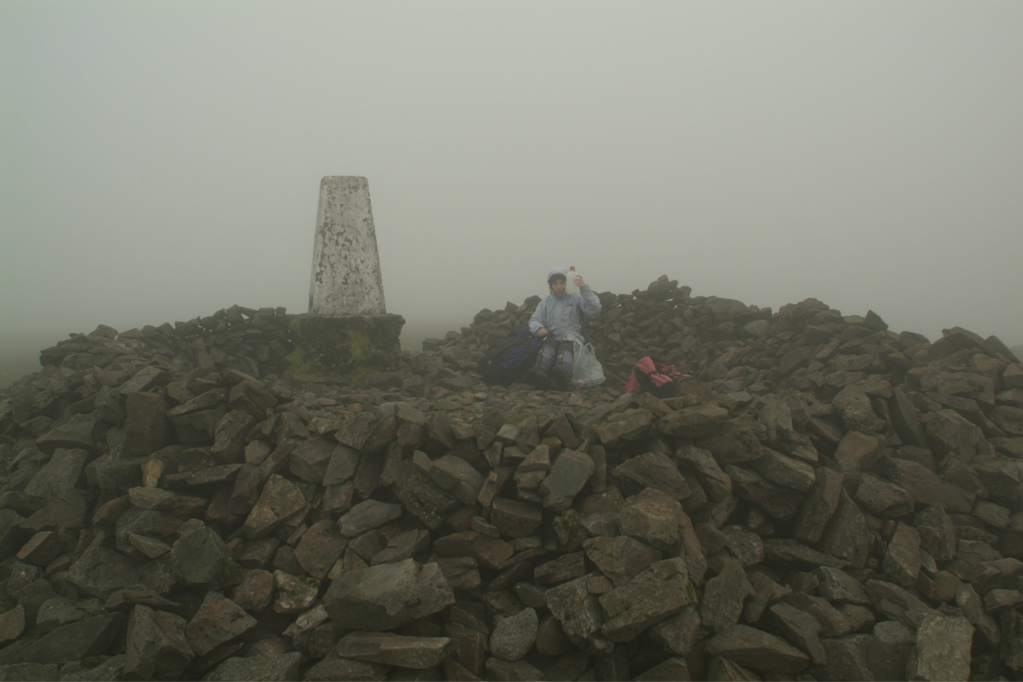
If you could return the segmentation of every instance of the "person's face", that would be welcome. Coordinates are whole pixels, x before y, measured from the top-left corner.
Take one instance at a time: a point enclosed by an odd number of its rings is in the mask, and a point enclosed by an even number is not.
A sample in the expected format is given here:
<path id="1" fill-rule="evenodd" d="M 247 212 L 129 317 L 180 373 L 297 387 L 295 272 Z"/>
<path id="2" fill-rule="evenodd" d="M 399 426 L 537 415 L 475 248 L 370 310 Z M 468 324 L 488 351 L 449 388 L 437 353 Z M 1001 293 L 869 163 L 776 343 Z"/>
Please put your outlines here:
<path id="1" fill-rule="evenodd" d="M 566 288 L 566 281 L 562 279 L 556 279 L 551 285 L 552 291 L 556 297 L 560 298 L 564 296 Z"/>

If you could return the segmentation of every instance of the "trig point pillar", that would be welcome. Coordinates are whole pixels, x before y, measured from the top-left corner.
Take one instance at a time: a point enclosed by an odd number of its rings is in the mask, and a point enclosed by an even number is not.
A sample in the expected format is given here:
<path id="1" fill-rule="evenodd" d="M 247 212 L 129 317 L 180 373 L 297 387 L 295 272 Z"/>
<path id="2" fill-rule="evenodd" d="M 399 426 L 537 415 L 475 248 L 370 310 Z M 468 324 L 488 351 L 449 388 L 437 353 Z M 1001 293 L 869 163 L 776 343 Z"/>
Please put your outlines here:
<path id="1" fill-rule="evenodd" d="M 378 251 L 367 178 L 351 176 L 327 176 L 321 181 L 309 300 L 309 313 L 326 315 L 381 314 L 386 312 Z"/>
<path id="2" fill-rule="evenodd" d="M 314 379 L 326 378 L 361 387 L 400 387 L 400 332 L 405 320 L 400 316 L 386 313 L 380 264 L 367 180 L 363 177 L 327 176 L 321 181 L 311 278 L 308 314 L 293 317 L 289 328 L 294 349 L 285 359 L 285 372 L 293 376 Z"/>

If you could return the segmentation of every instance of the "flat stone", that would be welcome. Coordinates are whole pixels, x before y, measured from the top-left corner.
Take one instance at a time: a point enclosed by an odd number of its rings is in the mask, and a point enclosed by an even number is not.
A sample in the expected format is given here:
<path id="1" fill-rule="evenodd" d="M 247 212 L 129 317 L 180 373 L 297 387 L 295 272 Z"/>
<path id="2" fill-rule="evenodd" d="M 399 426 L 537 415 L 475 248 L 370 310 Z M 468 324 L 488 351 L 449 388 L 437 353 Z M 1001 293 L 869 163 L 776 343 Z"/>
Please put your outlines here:
<path id="1" fill-rule="evenodd" d="M 136 486 L 128 490 L 129 501 L 137 508 L 165 512 L 173 516 L 188 518 L 202 517 L 210 501 L 203 498 L 176 494 L 168 490 L 152 487 L 140 487 Z"/>
<path id="2" fill-rule="evenodd" d="M 327 520 L 322 520 L 312 525 L 303 535 L 295 549 L 295 558 L 305 571 L 314 578 L 322 580 L 340 556 L 347 544 L 346 540 L 340 535 L 337 523 Z"/>
<path id="3" fill-rule="evenodd" d="M 230 594 L 230 599 L 248 612 L 259 613 L 268 607 L 272 601 L 275 591 L 274 573 L 258 568 L 244 570 L 240 583 L 234 586 Z"/>
<path id="4" fill-rule="evenodd" d="M 650 668 L 633 678 L 635 680 L 639 682 L 651 682 L 660 680 L 667 681 L 685 680 L 691 679 L 688 665 L 685 658 L 681 656 L 673 656 Z"/>
<path id="5" fill-rule="evenodd" d="M 875 436 L 855 430 L 849 430 L 842 438 L 838 445 L 834 457 L 842 474 L 854 478 L 864 471 L 869 470 L 877 460 L 880 455 L 880 442 Z"/>
<path id="6" fill-rule="evenodd" d="M 971 656 L 974 628 L 965 618 L 944 616 L 935 613 L 925 615 L 917 629 L 915 655 L 911 657 L 907 673 L 910 679 L 939 680 L 937 679 L 962 680 L 971 679 Z"/>
<path id="7" fill-rule="evenodd" d="M 489 657 L 486 663 L 486 679 L 491 680 L 528 682 L 528 681 L 544 679 L 544 675 L 540 670 L 524 660 L 509 662 L 496 657 Z"/>
<path id="8" fill-rule="evenodd" d="M 282 476 L 274 474 L 269 477 L 257 502 L 248 516 L 242 528 L 242 538 L 255 539 L 269 534 L 281 526 L 291 523 L 296 525 L 307 512 L 309 506 L 300 489 Z"/>
<path id="9" fill-rule="evenodd" d="M 174 678 L 181 676 L 195 655 L 184 632 L 188 622 L 179 615 L 153 609 L 144 605 L 136 605 L 132 610 L 127 627 L 123 674 L 131 678 L 146 679 Z"/>
<path id="10" fill-rule="evenodd" d="M 929 505 L 939 503 L 949 512 L 969 514 L 977 496 L 947 481 L 925 467 L 913 461 L 891 457 L 883 457 L 878 464 L 877 472 L 885 479 L 904 489 L 917 504 Z"/>
<path id="11" fill-rule="evenodd" d="M 744 566 L 753 566 L 759 564 L 764 560 L 765 554 L 763 539 L 755 533 L 744 529 L 738 526 L 725 526 L 721 531 L 728 551 Z"/>
<path id="12" fill-rule="evenodd" d="M 603 613 L 597 598 L 589 592 L 587 575 L 548 589 L 545 595 L 548 608 L 561 625 L 565 634 L 577 647 L 589 653 L 609 652 L 615 646 L 604 637 L 601 631 L 603 623 Z"/>
<path id="13" fill-rule="evenodd" d="M 24 606 L 18 605 L 13 608 L 6 611 L 0 615 L 0 644 L 4 644 L 16 640 L 21 637 L 25 629 L 26 623 L 25 618 L 26 617 Z"/>
<path id="14" fill-rule="evenodd" d="M 678 558 L 656 562 L 624 585 L 613 589 L 598 599 L 604 613 L 603 634 L 612 642 L 629 641 L 655 623 L 676 613 L 686 606 L 696 601 L 695 590 L 689 580 L 685 560 Z"/>
<path id="15" fill-rule="evenodd" d="M 820 566 L 812 572 L 819 579 L 818 591 L 824 598 L 834 602 L 845 602 L 859 604 L 869 604 L 869 598 L 861 583 L 852 576 L 838 568 L 825 566 Z"/>
<path id="16" fill-rule="evenodd" d="M 126 617 L 121 613 L 109 613 L 77 621 L 57 628 L 37 639 L 22 639 L 12 643 L 0 651 L 0 665 L 15 663 L 29 663 L 43 661 L 55 663 L 62 663 L 105 654 L 124 630 Z"/>
<path id="17" fill-rule="evenodd" d="M 707 641 L 706 650 L 708 655 L 724 657 L 740 665 L 758 669 L 765 672 L 794 674 L 804 671 L 808 666 L 809 660 L 808 656 L 778 637 L 745 625 L 737 624 L 713 636 Z"/>
<path id="18" fill-rule="evenodd" d="M 341 450 L 341 446 L 334 439 L 322 436 L 300 442 L 291 452 L 288 458 L 288 465 L 290 472 L 302 481 L 318 484 L 323 483 L 327 472 L 333 459 L 336 450 Z M 340 483 L 354 475 L 354 465 L 349 475 L 341 480 L 335 480 L 338 476 L 338 471 L 333 472 L 332 482 Z"/>
<path id="19" fill-rule="evenodd" d="M 127 396 L 137 392 L 144 392 L 167 383 L 168 379 L 167 373 L 163 370 L 153 366 L 145 366 L 141 368 L 132 376 L 119 386 L 119 390 L 122 395 Z"/>
<path id="20" fill-rule="evenodd" d="M 704 626 L 713 631 L 720 632 L 739 622 L 746 598 L 754 595 L 755 591 L 747 579 L 742 564 L 734 559 L 725 559 L 718 574 L 706 582 L 700 606 L 701 619 Z"/>
<path id="21" fill-rule="evenodd" d="M 341 535 L 348 538 L 352 538 L 401 516 L 402 510 L 401 505 L 381 502 L 374 499 L 367 499 L 354 506 L 351 510 L 342 516 L 338 523 Z"/>
<path id="22" fill-rule="evenodd" d="M 911 593 L 892 583 L 873 579 L 867 581 L 864 586 L 873 604 L 878 611 L 889 619 L 900 622 L 908 628 L 915 631 L 926 616 L 937 612 Z"/>
<path id="23" fill-rule="evenodd" d="M 74 450 L 81 449 L 91 452 L 96 452 L 99 448 L 95 440 L 98 422 L 94 420 L 84 419 L 73 421 L 65 421 L 59 422 L 50 430 L 36 439 L 36 446 L 42 451 L 48 454 L 52 454 L 58 449 L 70 449 Z"/>
<path id="24" fill-rule="evenodd" d="M 101 599 L 105 599 L 117 590 L 125 586 L 141 582 L 138 570 L 132 562 L 119 553 L 102 546 L 96 545 L 87 550 L 68 570 L 68 579 L 81 593 Z"/>
<path id="25" fill-rule="evenodd" d="M 543 509 L 539 504 L 499 497 L 495 497 L 491 504 L 491 522 L 499 529 L 502 534 L 512 538 L 529 536 L 535 534 L 543 520 Z"/>
<path id="26" fill-rule="evenodd" d="M 602 537 L 587 539 L 583 544 L 587 558 L 606 576 L 617 586 L 623 585 L 655 562 L 663 558 L 661 552 L 629 536 L 619 536 L 615 537 Z"/>
<path id="27" fill-rule="evenodd" d="M 539 486 L 539 492 L 543 499 L 544 507 L 556 512 L 564 511 L 571 507 L 572 501 L 585 485 L 594 471 L 594 465 L 592 460 L 587 454 L 565 448 L 558 456 L 551 467 L 550 471 Z"/>
<path id="28" fill-rule="evenodd" d="M 721 468 L 709 450 L 691 445 L 685 445 L 678 448 L 677 455 L 681 461 L 693 469 L 697 478 L 712 499 L 717 500 L 725 499 L 732 493 L 732 484 L 731 479 Z"/>
<path id="29" fill-rule="evenodd" d="M 495 626 L 491 634 L 489 643 L 492 654 L 505 661 L 516 661 L 522 659 L 532 647 L 536 640 L 539 622 L 535 608 L 525 608 L 517 614 L 503 618 Z"/>
<path id="30" fill-rule="evenodd" d="M 16 556 L 19 560 L 39 566 L 45 567 L 64 552 L 66 548 L 66 544 L 59 534 L 49 531 L 42 531 L 37 533 L 17 552 Z"/>
<path id="31" fill-rule="evenodd" d="M 765 559 L 770 563 L 788 567 L 795 567 L 810 570 L 822 565 L 838 568 L 843 568 L 848 565 L 846 561 L 835 557 L 829 556 L 795 540 L 779 539 L 764 541 Z"/>
<path id="32" fill-rule="evenodd" d="M 184 585 L 199 585 L 215 590 L 239 583 L 242 577 L 242 571 L 218 533 L 211 528 L 204 526 L 185 533 L 172 545 L 169 555 L 169 567 L 174 576 Z"/>
<path id="33" fill-rule="evenodd" d="M 353 479 L 356 473 L 360 459 L 360 452 L 356 449 L 343 444 L 339 444 L 331 450 L 331 455 L 322 479 L 322 485 L 326 486 L 333 485 L 339 485 Z"/>
<path id="34" fill-rule="evenodd" d="M 832 399 L 832 405 L 839 413 L 846 428 L 849 432 L 864 435 L 876 433 L 884 428 L 884 422 L 878 418 L 873 411 L 869 395 L 857 385 L 853 384 L 845 387 Z M 836 459 L 841 460 L 836 452 Z"/>
<path id="35" fill-rule="evenodd" d="M 462 531 L 437 538 L 434 543 L 434 550 L 440 557 L 451 557 L 468 556 L 474 558 L 482 565 L 488 568 L 497 569 L 514 554 L 513 548 L 505 541 L 474 531 Z"/>
<path id="36" fill-rule="evenodd" d="M 957 547 L 957 541 L 955 525 L 941 504 L 933 504 L 917 514 L 915 518 L 916 526 L 921 542 L 921 548 L 925 550 L 940 564 L 954 560 Z"/>
<path id="37" fill-rule="evenodd" d="M 453 591 L 436 562 L 419 566 L 411 559 L 394 564 L 385 564 L 346 572 L 332 582 L 323 598 L 323 604 L 337 627 L 353 627 L 375 631 L 391 630 L 413 620 L 430 615 L 454 603 Z"/>
<path id="38" fill-rule="evenodd" d="M 893 396 L 894 399 L 890 402 L 891 406 L 893 421 L 896 431 L 905 444 L 922 447 L 926 447 L 927 443 L 918 412 L 904 390 L 896 389 Z"/>
<path id="39" fill-rule="evenodd" d="M 533 573 L 533 579 L 535 584 L 542 586 L 560 583 L 580 577 L 586 573 L 585 555 L 581 552 L 573 552 L 560 556 L 556 559 L 544 563 L 536 567 Z"/>
<path id="40" fill-rule="evenodd" d="M 751 464 L 753 469 L 767 480 L 790 489 L 802 492 L 807 492 L 813 488 L 816 478 L 814 466 L 766 447 L 762 449 L 762 455 Z"/>
<path id="41" fill-rule="evenodd" d="M 75 488 L 82 473 L 86 462 L 89 457 L 89 451 L 81 448 L 70 449 L 62 448 L 55 448 L 49 460 L 30 481 L 24 490 L 26 494 L 45 498 L 50 500 L 62 497 Z"/>
<path id="42" fill-rule="evenodd" d="M 211 590 L 207 592 L 199 609 L 186 626 L 185 631 L 189 643 L 197 656 L 204 656 L 219 646 L 240 637 L 257 625 L 255 620 L 238 605 L 217 592 Z"/>
<path id="43" fill-rule="evenodd" d="M 383 549 L 373 555 L 370 561 L 371 564 L 396 563 L 428 550 L 431 544 L 430 532 L 425 529 L 418 528 L 401 533 L 391 538 Z"/>
<path id="44" fill-rule="evenodd" d="M 466 460 L 456 455 L 447 454 L 433 461 L 429 473 L 432 479 L 438 486 L 454 495 L 463 504 L 470 505 L 474 504 L 484 484 L 484 476 Z"/>
<path id="45" fill-rule="evenodd" d="M 812 663 L 818 665 L 827 662 L 827 655 L 819 636 L 821 625 L 813 616 L 785 603 L 776 603 L 768 609 L 773 622 L 778 629 L 786 638 L 809 656 Z"/>
<path id="46" fill-rule="evenodd" d="M 799 510 L 801 499 L 799 495 L 793 495 L 791 489 L 782 486 L 768 480 L 756 472 L 742 466 L 729 464 L 725 466 L 725 471 L 732 480 L 734 494 L 738 497 L 757 505 L 774 518 L 781 520 L 787 520 L 795 516 Z"/>
<path id="47" fill-rule="evenodd" d="M 666 455 L 660 452 L 648 452 L 628 459 L 613 470 L 615 476 L 632 481 L 644 487 L 653 487 L 677 499 L 682 500 L 688 497 L 691 493 L 690 487 L 679 470 L 677 465 Z"/>
<path id="48" fill-rule="evenodd" d="M 680 503 L 669 495 L 655 489 L 647 488 L 637 495 L 627 498 L 619 514 L 622 533 L 659 550 L 668 551 L 678 546 L 682 539 L 685 513 Z"/>
<path id="49" fill-rule="evenodd" d="M 603 445 L 611 447 L 619 445 L 623 441 L 630 441 L 642 438 L 650 431 L 655 421 L 655 415 L 648 409 L 627 409 L 620 412 L 616 412 L 609 415 L 596 426 L 597 435 Z"/>
<path id="50" fill-rule="evenodd" d="M 203 680 L 210 682 L 224 682 L 240 680 L 255 682 L 274 682 L 298 679 L 301 674 L 303 655 L 296 650 L 283 653 L 268 655 L 259 655 L 229 658 L 221 663 L 213 670 L 203 676 Z"/>
<path id="51" fill-rule="evenodd" d="M 433 481 L 413 464 L 411 460 L 403 459 L 396 468 L 394 479 L 391 489 L 407 511 L 420 520 L 431 530 L 436 530 L 445 522 L 446 515 L 458 507 L 460 503 L 456 498 L 436 485 Z"/>
<path id="52" fill-rule="evenodd" d="M 318 596 L 320 588 L 320 581 L 308 576 L 295 576 L 280 570 L 275 570 L 273 574 L 276 592 L 273 609 L 275 613 L 284 614 L 296 614 L 304 612 L 312 606 Z"/>
<path id="53" fill-rule="evenodd" d="M 914 505 L 912 498 L 905 490 L 898 486 L 868 473 L 864 473 L 861 477 L 853 498 L 873 514 L 895 518 L 907 515 L 913 511 Z"/>
<path id="54" fill-rule="evenodd" d="M 873 636 L 861 634 L 848 637 L 822 640 L 825 657 L 825 661 L 811 668 L 811 673 L 816 680 L 862 680 L 875 679 L 872 671 L 868 665 L 867 643 Z M 901 675 L 893 678 L 879 678 L 882 679 L 902 679 Z"/>
<path id="55" fill-rule="evenodd" d="M 658 421 L 658 428 L 667 435 L 682 438 L 697 440 L 711 436 L 718 432 L 729 415 L 728 410 L 712 403 L 704 403 L 672 412 Z"/>
<path id="56" fill-rule="evenodd" d="M 920 536 L 914 527 L 904 523 L 898 523 L 895 531 L 885 551 L 882 563 L 882 570 L 893 579 L 896 583 L 908 588 L 915 585 L 921 569 Z"/>
<path id="57" fill-rule="evenodd" d="M 168 407 L 166 400 L 162 395 L 149 392 L 134 392 L 127 395 L 125 406 L 126 415 L 124 425 L 126 433 L 125 448 L 130 454 L 138 456 L 148 455 L 168 445 L 172 434 L 171 426 L 166 415 Z"/>
<path id="58" fill-rule="evenodd" d="M 838 564 L 831 562 L 820 562 L 827 565 L 843 568 L 847 565 L 853 568 L 864 568 L 868 560 L 873 544 L 873 538 L 865 516 L 853 499 L 842 490 L 840 503 L 817 547 L 821 551 L 831 555 L 839 560 Z"/>

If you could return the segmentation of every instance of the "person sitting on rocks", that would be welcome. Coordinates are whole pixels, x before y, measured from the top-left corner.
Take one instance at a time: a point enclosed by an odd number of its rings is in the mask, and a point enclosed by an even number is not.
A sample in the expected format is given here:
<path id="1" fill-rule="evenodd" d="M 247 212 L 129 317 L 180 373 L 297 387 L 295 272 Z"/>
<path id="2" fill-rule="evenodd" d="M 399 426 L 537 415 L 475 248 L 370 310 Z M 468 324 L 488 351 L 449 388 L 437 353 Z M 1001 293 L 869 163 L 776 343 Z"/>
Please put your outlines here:
<path id="1" fill-rule="evenodd" d="M 539 337 L 549 337 L 541 346 L 534 365 L 527 373 L 528 382 L 541 389 L 554 388 L 558 390 L 566 390 L 570 387 L 574 362 L 574 345 L 576 339 L 582 340 L 583 315 L 594 315 L 601 311 L 600 300 L 581 275 L 574 273 L 574 283 L 578 288 L 578 294 L 566 293 L 568 269 L 558 268 L 550 271 L 547 278 L 550 294 L 538 304 L 530 319 L 528 327 L 531 333 Z"/>

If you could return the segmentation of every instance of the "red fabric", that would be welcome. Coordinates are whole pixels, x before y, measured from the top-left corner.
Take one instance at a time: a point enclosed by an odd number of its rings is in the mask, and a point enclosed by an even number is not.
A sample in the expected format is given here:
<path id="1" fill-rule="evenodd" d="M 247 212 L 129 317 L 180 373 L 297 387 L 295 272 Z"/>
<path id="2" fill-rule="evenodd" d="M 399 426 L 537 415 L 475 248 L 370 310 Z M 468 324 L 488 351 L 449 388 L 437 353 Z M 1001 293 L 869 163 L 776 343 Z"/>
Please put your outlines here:
<path id="1" fill-rule="evenodd" d="M 643 388 L 636 376 L 637 371 L 641 372 L 647 376 L 655 385 L 662 386 L 675 380 L 674 377 L 681 377 L 682 375 L 674 365 L 668 365 L 656 366 L 654 362 L 648 355 L 636 362 L 626 383 L 624 390 L 627 392 L 643 392 Z"/>

